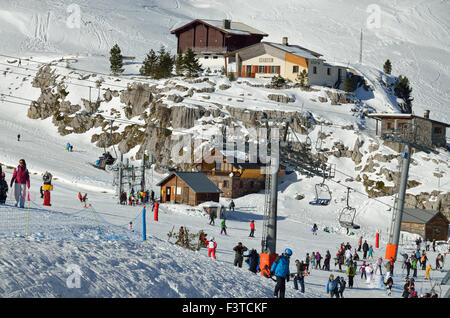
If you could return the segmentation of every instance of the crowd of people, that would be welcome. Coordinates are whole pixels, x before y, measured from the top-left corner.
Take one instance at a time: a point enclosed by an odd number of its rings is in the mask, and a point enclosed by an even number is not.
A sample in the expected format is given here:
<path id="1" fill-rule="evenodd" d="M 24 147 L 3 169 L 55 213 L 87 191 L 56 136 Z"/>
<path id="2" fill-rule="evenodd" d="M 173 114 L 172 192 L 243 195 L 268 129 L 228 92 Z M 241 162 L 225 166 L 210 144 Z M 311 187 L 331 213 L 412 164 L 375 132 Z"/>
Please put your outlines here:
<path id="1" fill-rule="evenodd" d="M 150 201 L 151 203 L 155 202 L 155 194 L 153 190 L 149 191 L 150 190 L 142 191 L 136 191 L 132 187 L 128 195 L 124 190 L 120 195 L 120 204 L 123 205 L 127 205 L 134 206 L 142 204 L 146 204 Z"/>

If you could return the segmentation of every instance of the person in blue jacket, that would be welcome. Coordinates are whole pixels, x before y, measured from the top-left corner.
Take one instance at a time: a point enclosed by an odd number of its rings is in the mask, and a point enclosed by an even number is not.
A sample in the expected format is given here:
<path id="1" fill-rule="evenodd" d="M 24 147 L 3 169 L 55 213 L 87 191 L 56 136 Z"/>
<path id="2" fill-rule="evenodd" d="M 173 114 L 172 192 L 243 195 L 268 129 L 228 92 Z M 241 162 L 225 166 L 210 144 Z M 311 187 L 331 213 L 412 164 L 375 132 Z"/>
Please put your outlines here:
<path id="1" fill-rule="evenodd" d="M 326 287 L 327 294 L 330 294 L 330 296 L 332 299 L 334 295 L 337 298 L 339 298 L 339 290 L 341 286 L 340 279 L 340 278 L 338 275 L 335 279 L 333 274 L 331 274 L 327 282 Z"/>
<path id="2" fill-rule="evenodd" d="M 284 253 L 277 257 L 274 262 L 271 268 L 271 275 L 276 275 L 276 284 L 274 292 L 274 297 L 283 298 L 285 297 L 285 290 L 286 280 L 289 281 L 290 272 L 289 269 L 289 264 L 290 256 L 292 256 L 292 249 L 286 248 Z"/>

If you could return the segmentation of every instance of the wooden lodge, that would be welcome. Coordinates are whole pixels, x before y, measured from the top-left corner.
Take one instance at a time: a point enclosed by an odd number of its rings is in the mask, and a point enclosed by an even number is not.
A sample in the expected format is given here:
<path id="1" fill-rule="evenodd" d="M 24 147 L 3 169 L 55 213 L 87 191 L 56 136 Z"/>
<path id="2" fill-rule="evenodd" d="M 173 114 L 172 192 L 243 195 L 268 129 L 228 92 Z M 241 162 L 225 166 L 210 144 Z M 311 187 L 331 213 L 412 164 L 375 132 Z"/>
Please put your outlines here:
<path id="1" fill-rule="evenodd" d="M 449 221 L 441 212 L 437 211 L 418 209 L 405 208 L 403 214 L 401 230 L 402 231 L 408 232 L 420 235 L 424 240 L 431 241 L 434 239 L 437 241 L 439 240 L 443 240 L 447 241 L 448 237 L 448 233 Z"/>
<path id="2" fill-rule="evenodd" d="M 200 172 L 173 172 L 156 185 L 161 187 L 161 202 L 164 203 L 169 203 L 167 202 L 196 206 L 204 202 L 213 201 L 218 203 L 221 190 L 202 173 Z"/>

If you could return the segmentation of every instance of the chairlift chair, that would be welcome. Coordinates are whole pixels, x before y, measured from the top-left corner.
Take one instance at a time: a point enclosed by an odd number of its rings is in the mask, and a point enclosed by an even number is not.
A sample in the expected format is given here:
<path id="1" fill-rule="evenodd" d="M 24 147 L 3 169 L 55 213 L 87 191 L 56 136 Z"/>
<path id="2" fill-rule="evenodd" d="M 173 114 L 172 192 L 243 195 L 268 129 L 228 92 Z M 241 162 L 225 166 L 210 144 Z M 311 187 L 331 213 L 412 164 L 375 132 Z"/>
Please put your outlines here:
<path id="1" fill-rule="evenodd" d="M 349 196 L 350 188 L 347 188 L 347 206 L 343 208 L 340 212 L 339 217 L 339 222 L 342 227 L 349 229 L 358 229 L 361 227 L 360 226 L 354 223 L 354 221 L 356 214 L 356 208 L 349 206 Z"/>
<path id="2" fill-rule="evenodd" d="M 325 169 L 323 172 L 323 179 L 322 183 L 318 184 L 315 185 L 315 192 L 316 196 L 314 201 L 310 201 L 309 204 L 313 205 L 326 206 L 331 202 L 332 195 L 328 185 L 325 184 Z"/>

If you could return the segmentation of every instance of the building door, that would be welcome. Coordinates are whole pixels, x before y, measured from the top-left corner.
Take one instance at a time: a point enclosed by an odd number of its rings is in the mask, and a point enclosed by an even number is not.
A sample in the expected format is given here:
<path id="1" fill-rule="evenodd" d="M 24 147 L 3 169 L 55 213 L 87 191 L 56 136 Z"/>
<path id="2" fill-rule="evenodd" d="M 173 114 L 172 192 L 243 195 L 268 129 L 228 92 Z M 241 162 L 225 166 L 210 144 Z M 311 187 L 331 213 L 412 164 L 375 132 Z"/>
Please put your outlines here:
<path id="1" fill-rule="evenodd" d="M 171 194 L 171 187 L 166 187 L 166 195 L 165 202 L 170 202 Z"/>
<path id="2" fill-rule="evenodd" d="M 187 187 L 183 187 L 182 190 L 182 203 L 184 204 L 188 204 L 189 202 L 189 188 Z"/>

